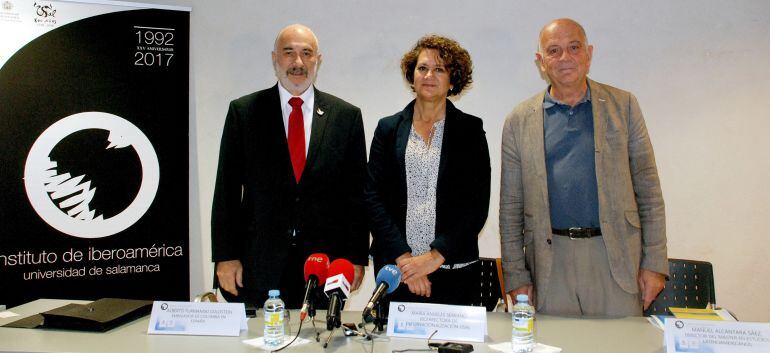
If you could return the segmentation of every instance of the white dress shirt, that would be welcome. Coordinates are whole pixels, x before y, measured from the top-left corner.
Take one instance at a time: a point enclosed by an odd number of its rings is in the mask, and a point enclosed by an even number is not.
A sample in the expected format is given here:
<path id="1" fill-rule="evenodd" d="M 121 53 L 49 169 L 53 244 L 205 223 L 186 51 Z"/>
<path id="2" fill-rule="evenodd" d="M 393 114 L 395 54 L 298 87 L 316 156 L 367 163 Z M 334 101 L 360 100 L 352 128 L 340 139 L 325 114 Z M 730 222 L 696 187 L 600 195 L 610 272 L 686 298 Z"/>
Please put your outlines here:
<path id="1" fill-rule="evenodd" d="M 305 156 L 307 158 L 311 133 L 311 127 L 313 118 L 314 96 L 314 86 L 311 85 L 309 88 L 298 97 L 303 100 L 302 108 L 303 118 L 303 122 L 305 133 Z M 292 110 L 289 100 L 294 96 L 279 82 L 278 86 L 282 112 L 285 132 L 288 139 L 288 127 L 289 117 Z"/>

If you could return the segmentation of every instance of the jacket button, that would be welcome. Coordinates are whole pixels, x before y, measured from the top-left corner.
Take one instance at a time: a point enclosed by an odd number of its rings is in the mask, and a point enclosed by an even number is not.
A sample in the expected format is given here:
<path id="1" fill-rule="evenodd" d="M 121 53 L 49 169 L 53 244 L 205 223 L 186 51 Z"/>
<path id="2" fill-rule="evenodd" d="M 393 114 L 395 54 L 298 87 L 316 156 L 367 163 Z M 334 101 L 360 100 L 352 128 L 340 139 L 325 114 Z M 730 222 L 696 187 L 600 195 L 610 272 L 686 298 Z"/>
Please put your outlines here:
<path id="1" fill-rule="evenodd" d="M 552 244 L 552 240 L 551 239 L 547 239 L 547 244 L 551 245 Z"/>

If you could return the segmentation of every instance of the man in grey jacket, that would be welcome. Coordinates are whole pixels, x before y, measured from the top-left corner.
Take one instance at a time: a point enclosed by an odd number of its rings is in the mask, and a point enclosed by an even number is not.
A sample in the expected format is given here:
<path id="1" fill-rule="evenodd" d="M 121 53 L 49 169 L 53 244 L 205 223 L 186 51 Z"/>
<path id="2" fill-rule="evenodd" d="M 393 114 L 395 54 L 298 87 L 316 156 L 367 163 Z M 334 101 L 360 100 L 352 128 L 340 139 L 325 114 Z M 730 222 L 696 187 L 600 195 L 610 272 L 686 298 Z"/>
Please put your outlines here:
<path id="1" fill-rule="evenodd" d="M 540 312 L 558 315 L 622 316 L 641 315 L 662 289 L 668 272 L 664 204 L 652 147 L 639 105 L 631 93 L 587 79 L 593 50 L 581 25 L 571 19 L 557 19 L 546 25 L 540 33 L 540 48 L 536 54 L 541 70 L 550 84 L 546 90 L 518 105 L 506 118 L 502 139 L 502 168 L 500 206 L 501 248 L 506 289 L 515 301 L 515 294 L 528 294 Z"/>

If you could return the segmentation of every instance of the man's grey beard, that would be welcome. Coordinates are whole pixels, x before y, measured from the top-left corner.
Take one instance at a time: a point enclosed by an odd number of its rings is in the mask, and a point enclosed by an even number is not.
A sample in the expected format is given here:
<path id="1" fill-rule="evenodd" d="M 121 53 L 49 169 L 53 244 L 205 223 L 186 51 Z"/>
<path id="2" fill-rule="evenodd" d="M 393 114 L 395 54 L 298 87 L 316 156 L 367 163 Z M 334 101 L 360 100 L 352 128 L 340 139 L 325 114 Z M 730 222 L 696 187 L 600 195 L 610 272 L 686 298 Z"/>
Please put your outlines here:
<path id="1" fill-rule="evenodd" d="M 274 61 L 274 72 L 279 81 L 283 84 L 285 89 L 295 88 L 304 92 L 311 86 L 313 85 L 317 77 L 317 73 L 318 65 L 316 64 L 315 70 L 315 74 L 312 78 L 308 74 L 308 70 L 304 68 L 297 68 L 291 69 L 284 71 L 280 70 L 280 68 Z M 300 84 L 296 84 L 289 79 L 289 74 L 294 70 L 300 70 L 306 75 L 307 79 Z"/>

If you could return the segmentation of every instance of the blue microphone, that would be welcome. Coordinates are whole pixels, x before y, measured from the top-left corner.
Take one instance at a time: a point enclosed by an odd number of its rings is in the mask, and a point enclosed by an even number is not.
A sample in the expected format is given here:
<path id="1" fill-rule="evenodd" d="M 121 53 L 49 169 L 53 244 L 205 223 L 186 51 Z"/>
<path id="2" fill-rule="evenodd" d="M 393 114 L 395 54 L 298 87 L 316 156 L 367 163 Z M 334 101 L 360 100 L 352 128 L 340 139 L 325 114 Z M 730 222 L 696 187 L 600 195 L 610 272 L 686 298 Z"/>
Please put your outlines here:
<path id="1" fill-rule="evenodd" d="M 371 315 L 371 312 L 376 304 L 387 294 L 394 292 L 400 284 L 402 274 L 400 270 L 397 266 L 388 264 L 379 270 L 376 279 L 377 286 L 371 298 L 364 309 L 362 315 L 365 319 Z"/>

